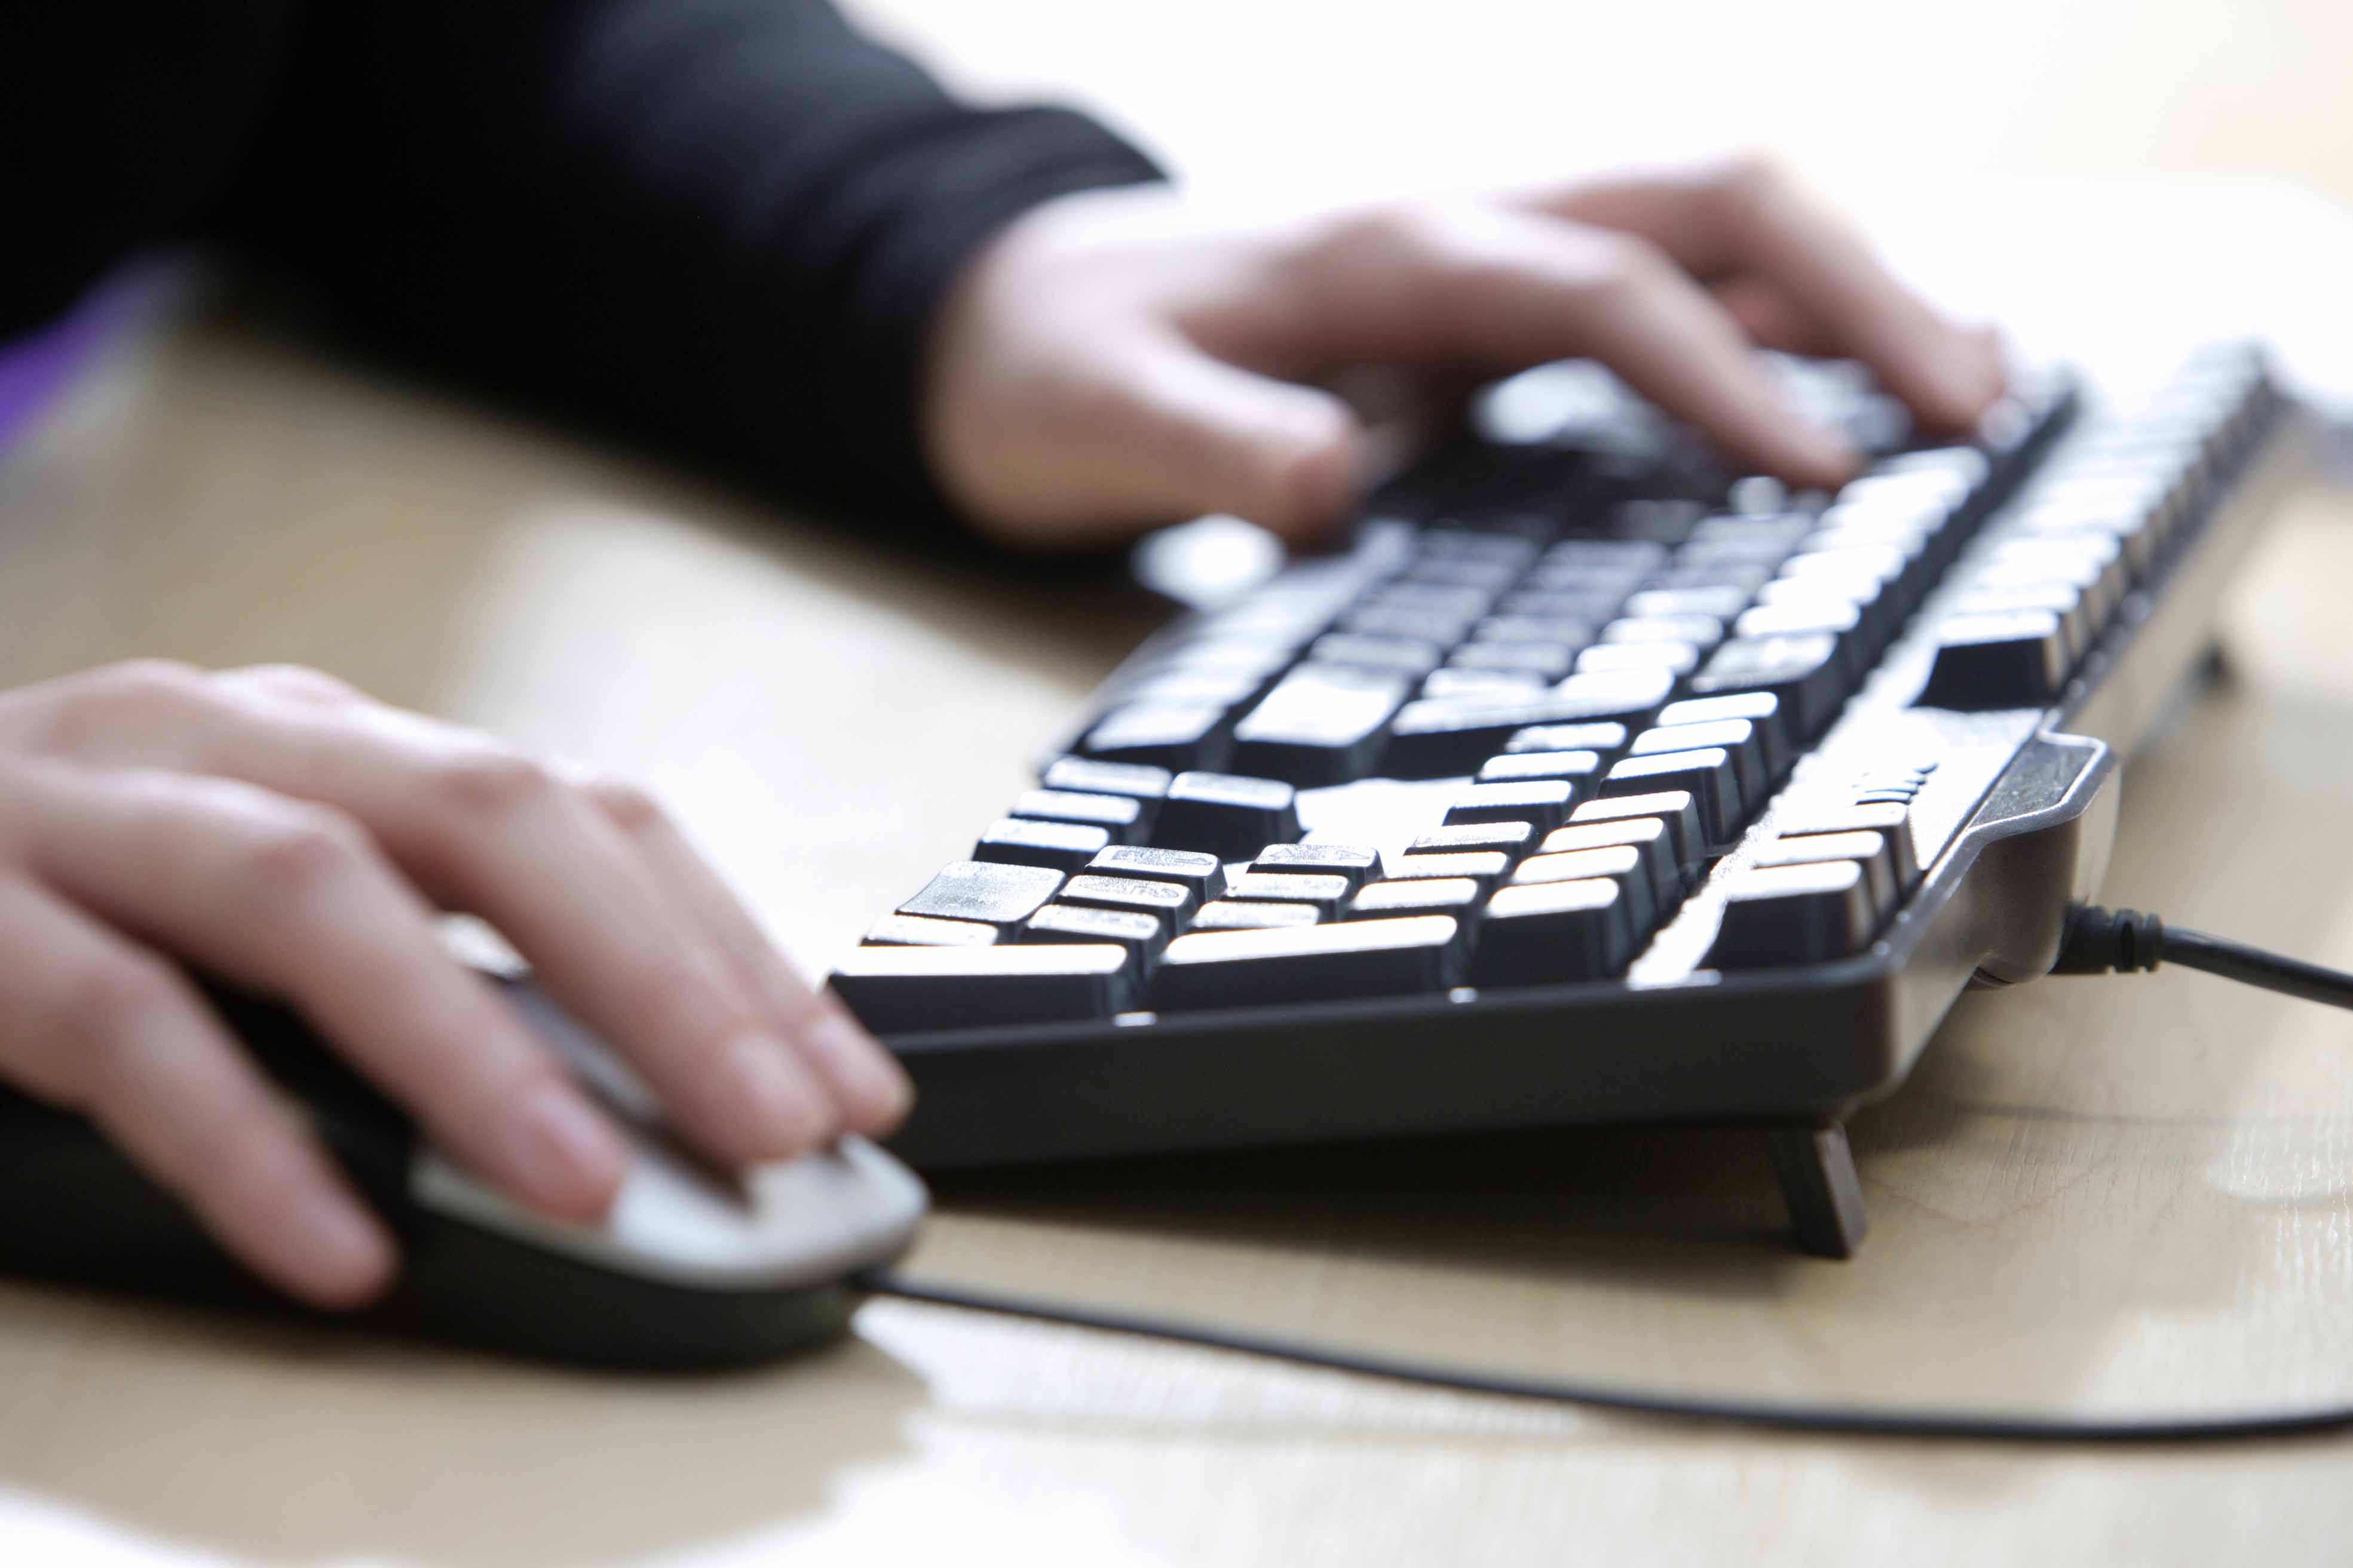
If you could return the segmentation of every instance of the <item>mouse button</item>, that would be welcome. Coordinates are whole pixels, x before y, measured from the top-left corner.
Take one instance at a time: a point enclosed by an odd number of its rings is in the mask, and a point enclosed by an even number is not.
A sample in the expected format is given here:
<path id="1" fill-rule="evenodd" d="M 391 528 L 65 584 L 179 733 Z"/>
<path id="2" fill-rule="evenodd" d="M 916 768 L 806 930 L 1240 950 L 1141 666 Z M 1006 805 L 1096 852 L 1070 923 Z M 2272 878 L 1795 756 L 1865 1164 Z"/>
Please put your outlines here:
<path id="1" fill-rule="evenodd" d="M 604 1222 L 589 1225 L 563 1224 L 533 1214 L 428 1149 L 412 1165 L 410 1185 L 416 1203 L 439 1215 L 621 1274 L 712 1290 L 763 1290 L 828 1283 L 902 1249 L 923 1211 L 921 1188 L 870 1174 L 871 1162 L 855 1164 L 833 1151 L 756 1169 L 733 1190 L 658 1143 L 640 1142 L 615 1204 Z"/>
<path id="2" fill-rule="evenodd" d="M 785 1236 L 800 1227 L 802 1215 L 824 1215 L 832 1231 L 842 1271 L 871 1267 L 904 1250 L 928 1207 L 928 1193 L 919 1179 L 896 1160 L 862 1138 L 846 1134 L 831 1151 L 759 1167 L 745 1177 L 758 1226 Z"/>

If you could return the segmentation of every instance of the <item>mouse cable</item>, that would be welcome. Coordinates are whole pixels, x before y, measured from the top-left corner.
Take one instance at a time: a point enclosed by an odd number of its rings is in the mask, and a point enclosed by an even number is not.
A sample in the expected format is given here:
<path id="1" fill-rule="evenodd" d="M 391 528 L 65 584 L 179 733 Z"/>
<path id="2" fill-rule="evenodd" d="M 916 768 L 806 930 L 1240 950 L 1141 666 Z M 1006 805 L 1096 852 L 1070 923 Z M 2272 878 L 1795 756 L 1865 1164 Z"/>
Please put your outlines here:
<path id="1" fill-rule="evenodd" d="M 2145 1417 L 2063 1416 L 1944 1408 L 1763 1401 L 1666 1392 L 1619 1384 L 1503 1373 L 1388 1356 L 1229 1328 L 923 1280 L 882 1268 L 853 1278 L 854 1286 L 872 1295 L 1097 1331 L 1155 1340 L 1451 1393 L 1562 1405 L 1675 1423 L 1807 1435 L 1895 1439 L 2072 1445 L 2154 1445 L 2311 1436 L 2353 1430 L 2353 1404 L 2210 1415 L 2181 1414 Z"/>
<path id="2" fill-rule="evenodd" d="M 1895 1439 L 2091 1445 L 2191 1443 L 2321 1435 L 2353 1429 L 2353 1403 L 2211 1415 L 2182 1414 L 2144 1417 L 2065 1416 L 1942 1408 L 1777 1402 L 1684 1394 L 1626 1385 L 1510 1373 L 1386 1356 L 1246 1331 L 916 1279 L 885 1269 L 860 1275 L 854 1283 L 873 1295 L 1197 1347 L 1443 1391 L 1565 1405 L 1664 1421 L 1797 1434 Z M 2353 975 L 2189 931 L 2167 929 L 2156 915 L 2080 905 L 2072 909 L 2054 973 L 2150 973 L 2165 961 L 2314 1001 L 2353 1008 Z"/>

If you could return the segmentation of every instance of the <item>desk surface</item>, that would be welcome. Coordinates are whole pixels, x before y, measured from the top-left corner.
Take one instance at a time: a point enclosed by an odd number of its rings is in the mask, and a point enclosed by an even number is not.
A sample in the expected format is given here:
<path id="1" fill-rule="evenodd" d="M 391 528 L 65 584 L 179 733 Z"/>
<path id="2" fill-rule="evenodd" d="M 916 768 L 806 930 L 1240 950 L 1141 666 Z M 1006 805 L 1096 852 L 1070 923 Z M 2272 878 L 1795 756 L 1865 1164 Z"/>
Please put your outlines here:
<path id="1" fill-rule="evenodd" d="M 2353 1529 L 2353 1452 L 2340 1442 L 2116 1455 L 1756 1440 L 1419 1392 L 892 1303 L 870 1305 L 849 1343 L 752 1377 L 678 1384 L 600 1380 L 0 1285 L 0 1563 L 521 1564 L 917 1560 L 1271 1564 L 1556 1560 L 1840 1562 L 2328 1560 Z M 2353 1031 L 2343 1016 L 2174 971 L 2150 979 L 2055 982 L 1966 999 L 1907 1088 L 1853 1127 L 1875 1233 L 1850 1264 L 1794 1257 L 1753 1135 L 1608 1131 L 1520 1140 L 1462 1161 L 1236 1161 L 1088 1191 L 995 1186 L 951 1193 L 915 1258 L 924 1270 L 1440 1357 L 1714 1390 L 2103 1411 L 2353 1399 Z M 1023 781 L 1023 763 L 1146 623 L 1137 608 L 911 560 L 218 328 L 193 326 L 115 365 L 0 475 L 0 679 L 11 682 L 130 653 L 319 663 L 387 696 L 640 774 L 669 798 L 795 950 L 818 963 L 944 859 Z M 2189 702 L 2131 775 L 2111 899 L 2339 963 L 2353 963 L 2353 838 L 2340 825 L 2353 755 L 2353 684 L 2337 586 L 2353 579 L 2353 501 L 2316 492 L 2295 504 L 2246 574 L 2228 617 L 2237 681 Z M 896 769 L 882 712 L 958 763 Z"/>

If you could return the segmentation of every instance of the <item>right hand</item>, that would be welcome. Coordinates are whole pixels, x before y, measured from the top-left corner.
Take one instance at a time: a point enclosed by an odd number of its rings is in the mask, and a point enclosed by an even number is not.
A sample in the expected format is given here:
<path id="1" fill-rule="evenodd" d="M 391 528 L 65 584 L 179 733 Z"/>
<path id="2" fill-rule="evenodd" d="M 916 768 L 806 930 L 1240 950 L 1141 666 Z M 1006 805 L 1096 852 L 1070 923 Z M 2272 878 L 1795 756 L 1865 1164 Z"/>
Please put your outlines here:
<path id="1" fill-rule="evenodd" d="M 1596 356 L 1661 407 L 1706 433 L 1733 458 L 1804 486 L 1834 489 L 1852 474 L 1858 457 L 1787 407 L 1750 352 L 1755 344 L 1860 358 L 1931 427 L 1966 428 L 2000 392 L 2002 359 L 1991 335 L 1955 327 L 1897 281 L 1857 238 L 1767 166 L 1745 161 L 1705 171 L 1567 185 L 1507 197 L 1478 196 L 1229 224 L 1178 190 L 1147 186 L 1067 195 L 1024 214 L 981 248 L 941 310 L 923 400 L 926 446 L 944 489 L 982 529 L 1025 547 L 1095 542 L 1205 511 L 1232 511 L 1292 540 L 1310 540 L 1335 526 L 1356 503 L 1366 453 L 1364 430 L 1345 403 L 1313 383 L 1351 368 L 1379 367 L 1450 386 L 1570 355 Z"/>
<path id="2" fill-rule="evenodd" d="M 0 1079 L 90 1119 L 246 1264 L 292 1294 L 322 1307 L 356 1306 L 384 1289 L 397 1264 L 391 1238 L 172 959 L 291 1002 L 356 1069 L 412 1112 L 430 1141 L 530 1207 L 556 1219 L 594 1220 L 608 1208 L 625 1169 L 628 1143 L 491 984 L 448 956 L 436 932 L 437 909 L 460 909 L 486 918 L 522 952 L 552 995 L 628 1057 L 687 1137 L 730 1166 L 784 1158 L 897 1123 L 909 1101 L 905 1075 L 831 996 L 806 985 L 658 806 L 631 785 L 574 782 L 488 737 L 387 707 L 317 671 L 273 666 L 209 675 L 179 665 L 132 662 L 0 694 Z"/>

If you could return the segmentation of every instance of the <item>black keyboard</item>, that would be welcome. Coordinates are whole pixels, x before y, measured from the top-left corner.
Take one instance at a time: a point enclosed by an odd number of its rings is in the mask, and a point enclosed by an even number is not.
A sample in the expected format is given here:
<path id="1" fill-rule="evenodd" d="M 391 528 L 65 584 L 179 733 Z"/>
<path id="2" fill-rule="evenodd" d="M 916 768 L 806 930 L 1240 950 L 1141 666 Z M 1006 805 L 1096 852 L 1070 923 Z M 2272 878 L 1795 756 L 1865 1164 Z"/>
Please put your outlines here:
<path id="1" fill-rule="evenodd" d="M 920 1094 L 897 1150 L 928 1169 L 1609 1121 L 1764 1124 L 1804 1247 L 1845 1256 L 1863 1227 L 1842 1119 L 1898 1085 L 1964 984 L 2038 976 L 2054 960 L 2065 906 L 2096 886 L 2115 826 L 2116 762 L 2207 653 L 2222 577 L 2312 448 L 2311 424 L 2243 346 L 2203 351 L 2156 395 L 2124 411 L 2097 410 L 2063 373 L 2021 380 L 1968 439 L 1928 439 L 1852 363 L 1778 361 L 1790 396 L 1869 454 L 1868 471 L 1832 496 L 1736 473 L 1589 364 L 1554 365 L 1492 389 L 1465 429 L 1375 497 L 1348 551 L 1294 563 L 1252 592 L 1167 627 L 1115 672 L 1030 791 L 840 963 L 831 984 L 911 1068 Z"/>

